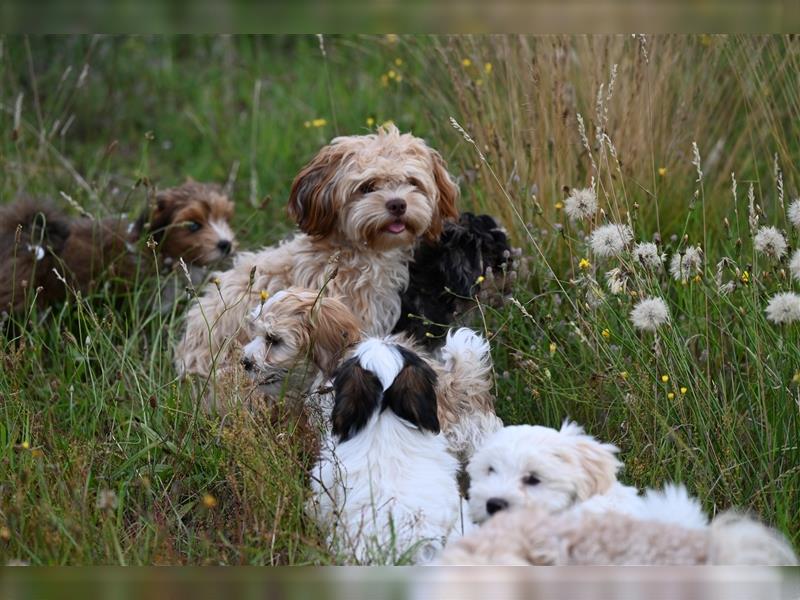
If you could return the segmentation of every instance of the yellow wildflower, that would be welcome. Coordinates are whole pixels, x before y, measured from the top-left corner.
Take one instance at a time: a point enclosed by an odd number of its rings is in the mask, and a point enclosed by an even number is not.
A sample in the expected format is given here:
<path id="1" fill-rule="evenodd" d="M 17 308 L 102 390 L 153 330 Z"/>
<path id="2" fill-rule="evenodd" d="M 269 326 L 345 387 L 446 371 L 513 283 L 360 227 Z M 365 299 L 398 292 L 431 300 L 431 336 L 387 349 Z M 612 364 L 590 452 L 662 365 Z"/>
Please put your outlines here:
<path id="1" fill-rule="evenodd" d="M 695 276 L 693 280 L 696 283 L 700 283 L 702 280 L 701 274 L 700 276 L 699 274 Z"/>
<path id="2" fill-rule="evenodd" d="M 327 124 L 327 120 L 323 118 L 317 118 L 312 121 L 312 125 L 317 128 L 323 127 Z"/>
<path id="3" fill-rule="evenodd" d="M 305 121 L 304 123 L 304 127 L 306 128 L 310 128 L 311 126 L 311 122 L 309 121 Z"/>
<path id="4" fill-rule="evenodd" d="M 668 399 L 672 400 L 673 398 L 674 400 L 675 394 L 673 392 L 669 392 L 667 395 Z"/>
<path id="5" fill-rule="evenodd" d="M 621 373 L 620 371 L 620 376 L 623 380 L 627 380 L 629 375 L 627 371 L 622 371 Z"/>
<path id="6" fill-rule="evenodd" d="M 398 38 L 397 34 L 385 34 L 385 39 L 387 42 L 392 44 L 397 42 Z"/>
<path id="7" fill-rule="evenodd" d="M 559 201 L 555 203 L 555 207 L 558 211 L 559 210 L 563 208 L 563 203 L 560 201 Z"/>
<path id="8" fill-rule="evenodd" d="M 661 177 L 665 177 L 667 170 L 665 167 L 661 167 L 659 168 L 658 169 L 658 175 Z"/>
<path id="9" fill-rule="evenodd" d="M 394 62 L 396 66 L 401 66 L 403 63 L 403 61 L 400 57 L 396 58 Z"/>
<path id="10" fill-rule="evenodd" d="M 661 380 L 663 383 L 667 383 L 669 380 L 669 376 L 666 374 L 665 374 L 661 376 Z"/>
<path id="11" fill-rule="evenodd" d="M 557 347 L 557 345 L 553 342 L 552 341 L 549 345 L 549 351 L 551 355 L 555 354 Z"/>
<path id="12" fill-rule="evenodd" d="M 390 69 L 387 73 L 387 75 L 389 79 L 393 79 L 395 78 L 397 74 L 396 73 L 393 69 Z"/>
<path id="13" fill-rule="evenodd" d="M 592 266 L 591 265 L 590 261 L 586 258 L 582 258 L 579 262 L 579 268 L 584 270 L 588 269 Z"/>
<path id="14" fill-rule="evenodd" d="M 746 270 L 744 271 L 743 271 L 740 278 L 742 283 L 744 284 L 748 284 L 750 280 L 750 276 L 749 272 Z"/>
<path id="15" fill-rule="evenodd" d="M 209 493 L 205 493 L 202 498 L 202 502 L 204 507 L 208 509 L 212 509 L 216 507 L 218 503 L 217 499 Z"/>
<path id="16" fill-rule="evenodd" d="M 260 294 L 260 298 L 262 303 L 266 301 L 269 297 L 269 293 L 265 290 L 261 290 Z"/>
<path id="17" fill-rule="evenodd" d="M 30 448 L 30 445 L 28 441 L 26 440 L 21 443 L 21 448 L 26 450 Z"/>
<path id="18" fill-rule="evenodd" d="M 476 280 L 476 284 L 481 284 L 485 279 L 486 278 L 482 275 L 479 275 Z"/>
<path id="19" fill-rule="evenodd" d="M 471 66 L 472 63 L 470 59 L 469 58 L 465 58 L 460 62 L 462 62 L 462 66 L 467 67 Z"/>
<path id="20" fill-rule="evenodd" d="M 373 127 L 375 123 L 375 119 L 372 117 L 367 117 L 366 121 L 366 125 L 371 128 L 372 127 Z"/>
<path id="21" fill-rule="evenodd" d="M 683 396 L 684 395 L 687 393 L 688 389 L 687 387 L 683 386 L 681 387 L 680 388 L 680 392 Z"/>
<path id="22" fill-rule="evenodd" d="M 484 70 L 487 75 L 491 74 L 493 69 L 493 67 L 492 63 L 488 62 L 487 61 L 484 65 Z"/>
<path id="23" fill-rule="evenodd" d="M 605 339 L 609 339 L 611 337 L 611 333 L 609 329 L 607 328 L 606 328 L 602 330 L 601 334 Z"/>

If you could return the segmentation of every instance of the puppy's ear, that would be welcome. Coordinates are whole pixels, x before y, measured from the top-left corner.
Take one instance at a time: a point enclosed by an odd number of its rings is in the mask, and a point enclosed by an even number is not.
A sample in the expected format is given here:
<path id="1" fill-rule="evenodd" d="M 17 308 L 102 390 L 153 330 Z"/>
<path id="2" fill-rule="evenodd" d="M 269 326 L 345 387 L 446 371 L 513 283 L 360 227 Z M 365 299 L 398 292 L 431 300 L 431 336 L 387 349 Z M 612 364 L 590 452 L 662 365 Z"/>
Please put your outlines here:
<path id="1" fill-rule="evenodd" d="M 160 243 L 167 232 L 169 227 L 172 223 L 173 216 L 183 203 L 182 196 L 176 192 L 175 188 L 158 191 L 151 209 L 145 211 L 136 222 L 136 229 L 137 235 L 146 232 L 153 236 L 156 242 Z"/>
<path id="2" fill-rule="evenodd" d="M 384 392 L 383 403 L 383 409 L 389 409 L 399 416 L 422 429 L 439 434 L 440 428 L 437 412 L 436 388 L 437 376 L 431 367 L 418 356 L 402 347 L 397 347 L 403 358 L 405 365 L 388 389 Z"/>
<path id="3" fill-rule="evenodd" d="M 576 424 L 565 421 L 560 431 L 564 435 L 570 439 L 570 444 L 582 472 L 580 480 L 577 484 L 577 495 L 579 500 L 584 500 L 592 496 L 607 492 L 617 480 L 616 473 L 623 464 L 615 457 L 619 449 L 612 444 L 602 443 L 584 432 L 583 428 Z"/>
<path id="4" fill-rule="evenodd" d="M 314 362 L 326 375 L 330 375 L 339 363 L 346 350 L 360 339 L 360 326 L 354 314 L 340 301 L 333 298 L 321 298 L 316 309 L 312 311 L 311 320 L 313 346 L 312 351 L 312 357 Z"/>
<path id="5" fill-rule="evenodd" d="M 363 429 L 378 406 L 382 390 L 382 386 L 376 375 L 360 366 L 357 358 L 352 358 L 345 362 L 339 370 L 334 374 L 334 407 L 332 411 L 332 433 L 338 437 L 340 442 L 344 442 L 350 439 Z"/>
<path id="6" fill-rule="evenodd" d="M 437 240 L 441 234 L 444 221 L 457 219 L 459 215 L 456 205 L 460 190 L 451 177 L 441 156 L 436 150 L 429 149 L 432 162 L 433 174 L 438 193 L 437 204 L 430 226 L 424 236 L 430 240 Z"/>
<path id="7" fill-rule="evenodd" d="M 302 169 L 293 182 L 288 203 L 288 214 L 297 224 L 301 231 L 311 236 L 323 237 L 331 233 L 335 226 L 338 207 L 335 186 L 337 176 L 346 152 L 342 145 L 334 143 L 325 147 Z"/>

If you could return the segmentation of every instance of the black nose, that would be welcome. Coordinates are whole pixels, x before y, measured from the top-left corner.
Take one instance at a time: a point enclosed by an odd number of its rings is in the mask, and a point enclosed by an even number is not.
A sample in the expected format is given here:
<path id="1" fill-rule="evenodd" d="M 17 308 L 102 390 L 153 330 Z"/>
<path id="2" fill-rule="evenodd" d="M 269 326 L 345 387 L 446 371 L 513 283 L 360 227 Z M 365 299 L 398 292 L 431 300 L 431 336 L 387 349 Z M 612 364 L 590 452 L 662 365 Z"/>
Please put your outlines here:
<path id="1" fill-rule="evenodd" d="M 246 357 L 242 358 L 241 363 L 245 370 L 249 371 L 250 370 L 254 367 L 254 361 L 249 358 Z"/>
<path id="2" fill-rule="evenodd" d="M 407 206 L 405 200 L 401 199 L 392 199 L 387 201 L 385 205 L 388 211 L 394 216 L 399 217 L 405 214 Z"/>
<path id="3" fill-rule="evenodd" d="M 486 504 L 486 509 L 488 514 L 492 515 L 497 512 L 504 509 L 508 508 L 508 503 L 505 499 L 499 498 L 490 498 Z"/>
<path id="4" fill-rule="evenodd" d="M 223 255 L 229 254 L 232 248 L 232 243 L 228 240 L 220 240 L 217 245 L 218 248 Z"/>

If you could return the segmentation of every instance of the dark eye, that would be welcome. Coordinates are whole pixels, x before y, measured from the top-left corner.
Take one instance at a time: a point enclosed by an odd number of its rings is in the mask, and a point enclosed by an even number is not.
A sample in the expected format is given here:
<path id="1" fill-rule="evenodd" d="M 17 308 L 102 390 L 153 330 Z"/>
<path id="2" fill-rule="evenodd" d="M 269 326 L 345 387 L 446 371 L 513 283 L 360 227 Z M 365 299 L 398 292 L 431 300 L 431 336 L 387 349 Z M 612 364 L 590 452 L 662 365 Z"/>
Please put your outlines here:
<path id="1" fill-rule="evenodd" d="M 422 185 L 420 181 L 418 179 L 414 178 L 409 178 L 408 181 L 409 184 L 417 188 L 422 189 Z"/>
<path id="2" fill-rule="evenodd" d="M 186 223 L 186 228 L 192 233 L 196 232 L 203 227 L 199 223 L 192 221 L 190 221 Z"/>
<path id="3" fill-rule="evenodd" d="M 493 474 L 495 473 L 495 469 L 491 466 L 489 466 L 487 470 L 487 474 Z"/>
<path id="4" fill-rule="evenodd" d="M 374 191 L 376 185 L 374 180 L 368 180 L 359 186 L 358 190 L 360 194 L 366 194 L 370 193 Z"/>
<path id="5" fill-rule="evenodd" d="M 540 481 L 536 476 L 532 474 L 528 474 L 528 475 L 524 477 L 522 481 L 526 485 L 532 486 L 536 485 L 540 483 Z"/>
<path id="6" fill-rule="evenodd" d="M 265 338 L 266 343 L 269 345 L 277 345 L 281 342 L 280 338 L 272 334 L 265 334 L 264 338 Z"/>

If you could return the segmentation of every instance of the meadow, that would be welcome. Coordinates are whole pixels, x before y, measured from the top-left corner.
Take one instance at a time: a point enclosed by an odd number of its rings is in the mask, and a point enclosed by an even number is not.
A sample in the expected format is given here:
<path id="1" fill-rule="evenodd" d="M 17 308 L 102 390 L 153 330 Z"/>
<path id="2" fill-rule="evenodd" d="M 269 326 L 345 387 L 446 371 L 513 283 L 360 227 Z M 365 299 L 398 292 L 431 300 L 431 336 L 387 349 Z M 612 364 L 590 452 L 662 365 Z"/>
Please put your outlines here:
<path id="1" fill-rule="evenodd" d="M 439 149 L 462 188 L 461 209 L 490 213 L 501 221 L 523 254 L 510 299 L 498 306 L 475 300 L 465 321 L 488 335 L 493 349 L 498 414 L 507 422 L 558 426 L 567 416 L 585 425 L 591 434 L 620 446 L 624 481 L 642 488 L 680 479 L 711 514 L 736 506 L 779 528 L 800 548 L 800 324 L 773 322 L 764 311 L 775 294 L 797 290 L 800 266 L 790 261 L 800 236 L 789 210 L 800 192 L 800 46 L 795 38 L 741 36 L 469 36 L 380 36 L 192 37 L 1 37 L 0 42 L 0 203 L 25 195 L 50 197 L 70 212 L 100 216 L 145 208 L 148 191 L 192 178 L 226 184 L 236 203 L 234 226 L 242 249 L 274 243 L 293 229 L 284 207 L 293 176 L 334 135 L 366 133 L 389 120 Z M 62 565 L 239 564 L 336 564 L 319 534 L 303 516 L 308 460 L 287 427 L 241 410 L 222 419 L 201 412 L 197 388 L 178 379 L 170 361 L 184 305 L 162 314 L 153 286 L 142 285 L 120 303 L 101 292 L 88 298 L 77 295 L 51 310 L 1 316 L 0 359 L 0 564 Z M 643 298 L 662 298 L 670 317 L 649 330 L 634 323 L 630 313 Z M 632 238 L 617 252 L 598 251 L 596 231 L 608 222 L 629 226 Z M 573 219 L 575 191 L 590 188 L 600 207 L 583 218 Z M 763 227 L 774 227 L 787 246 L 780 253 L 757 236 Z M 631 251 L 634 243 L 654 242 L 656 258 L 649 266 Z"/>

